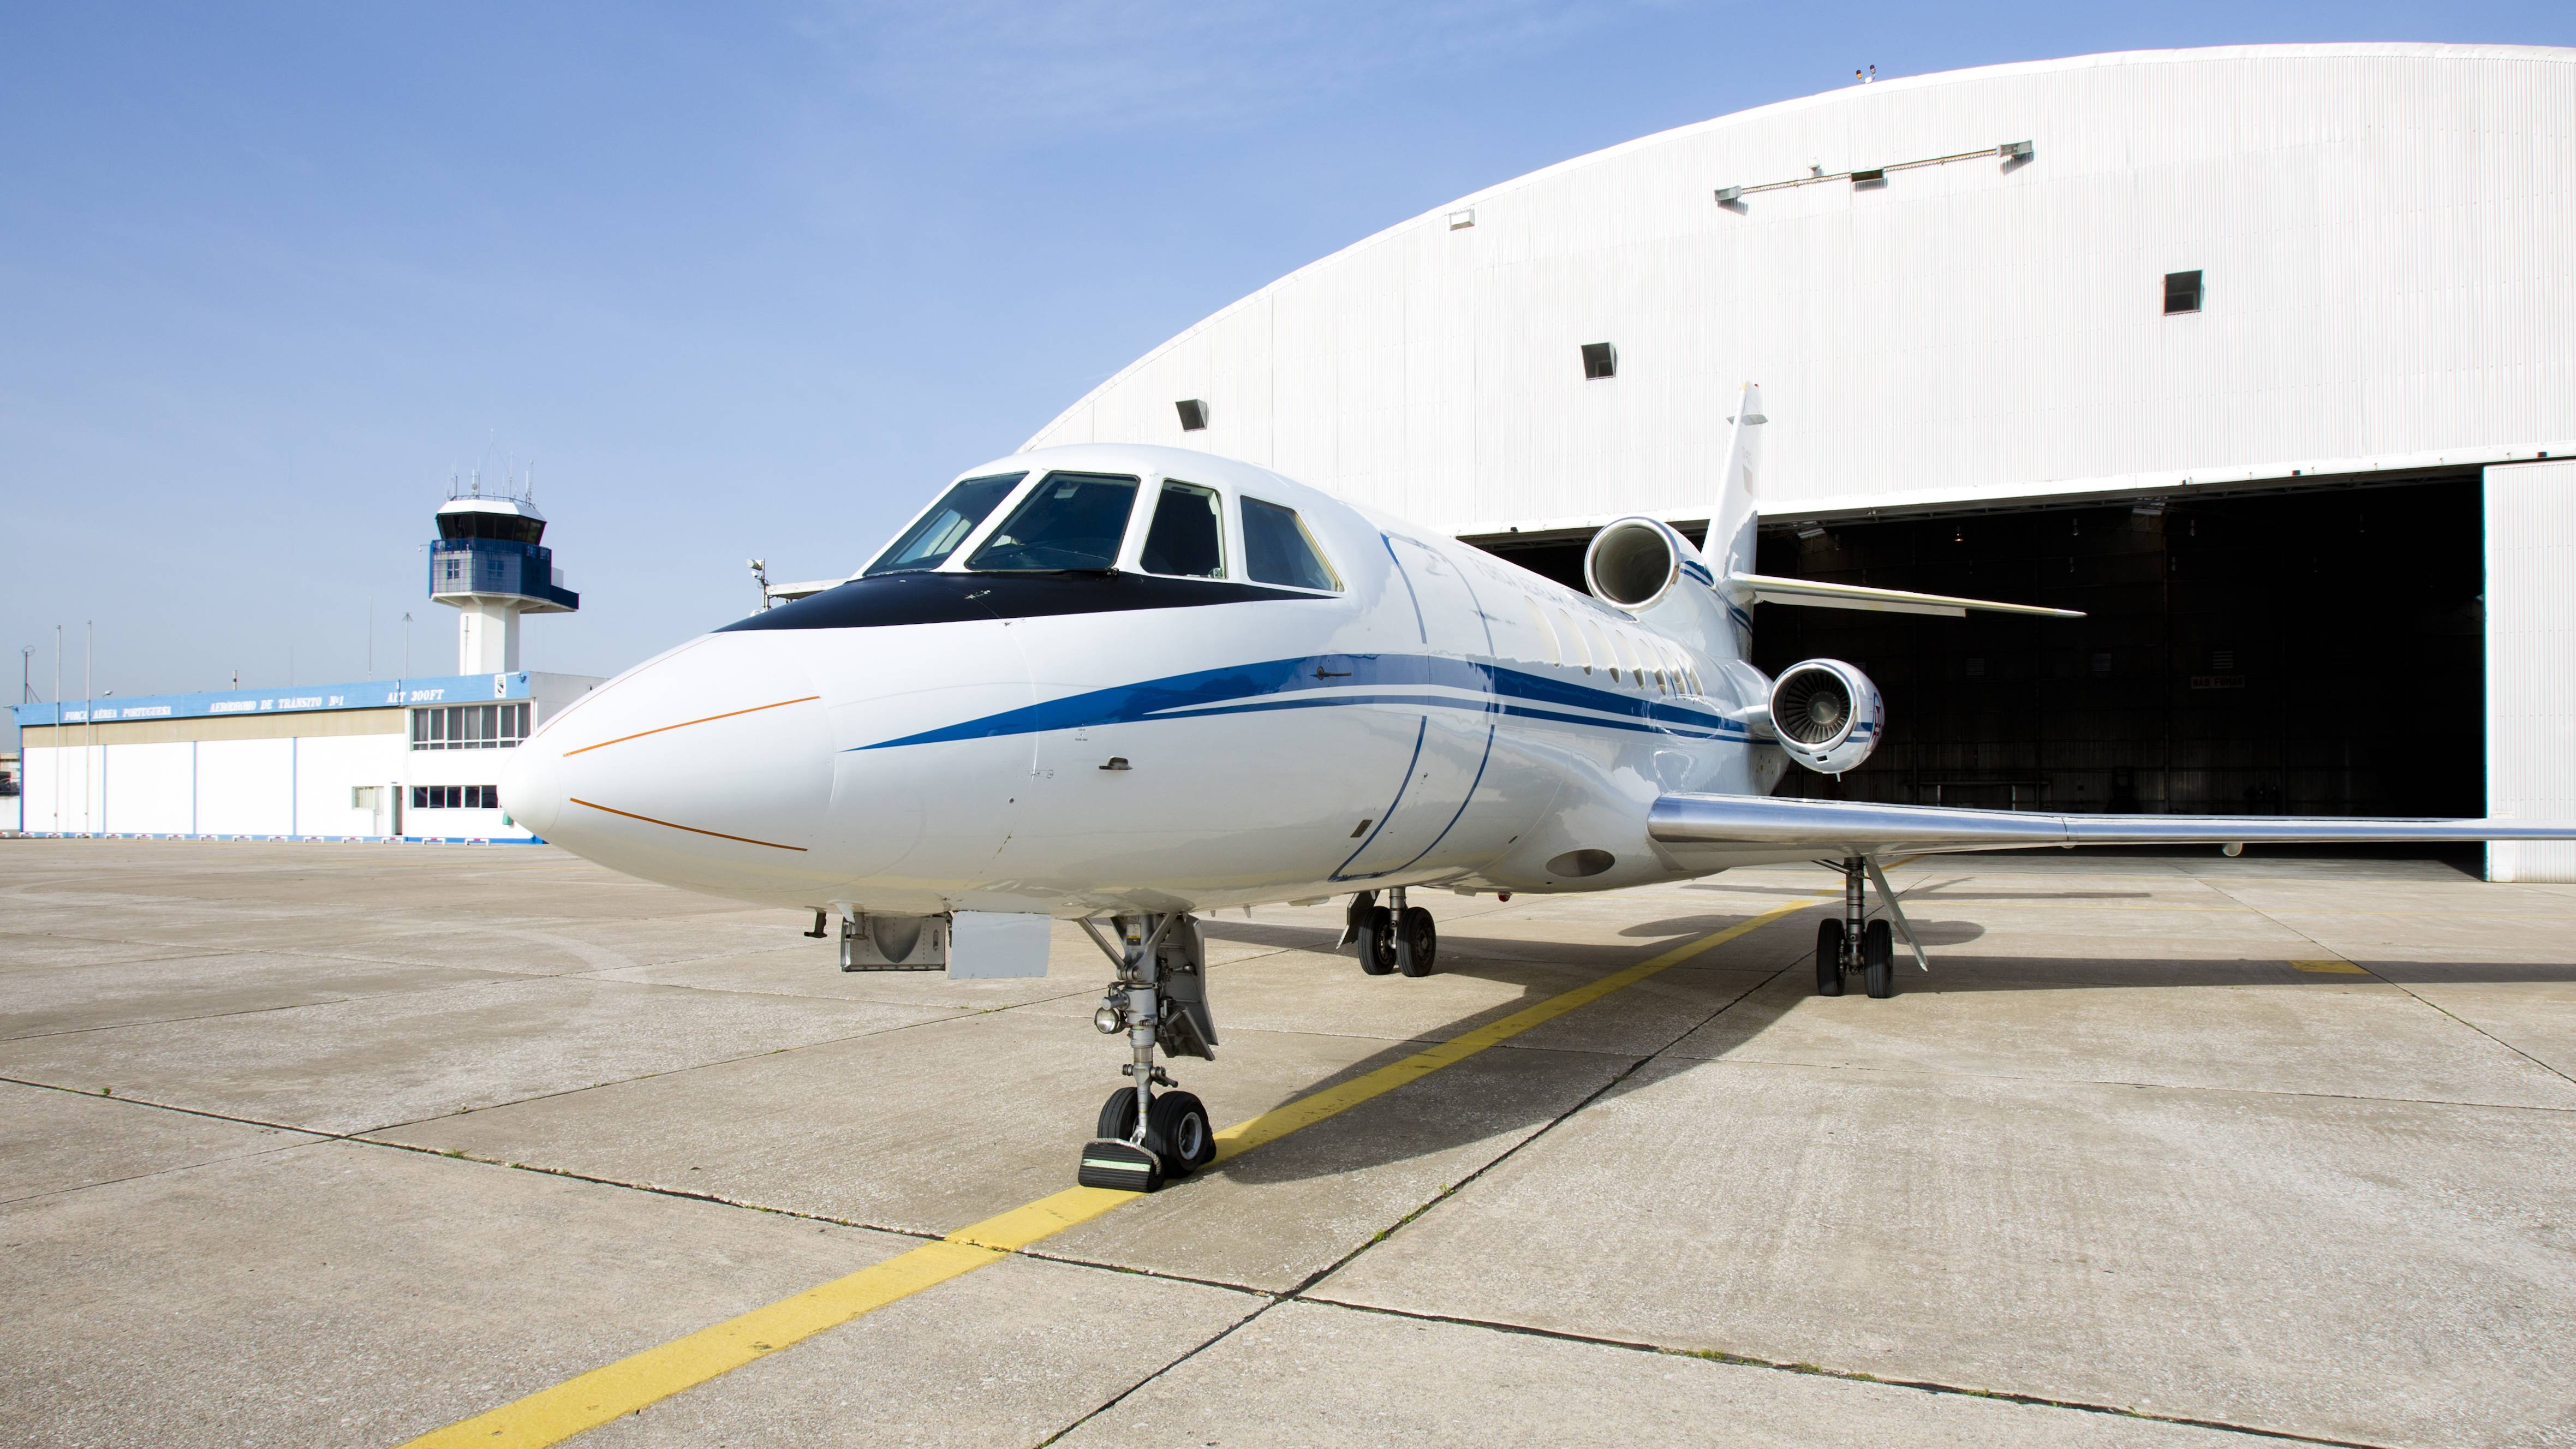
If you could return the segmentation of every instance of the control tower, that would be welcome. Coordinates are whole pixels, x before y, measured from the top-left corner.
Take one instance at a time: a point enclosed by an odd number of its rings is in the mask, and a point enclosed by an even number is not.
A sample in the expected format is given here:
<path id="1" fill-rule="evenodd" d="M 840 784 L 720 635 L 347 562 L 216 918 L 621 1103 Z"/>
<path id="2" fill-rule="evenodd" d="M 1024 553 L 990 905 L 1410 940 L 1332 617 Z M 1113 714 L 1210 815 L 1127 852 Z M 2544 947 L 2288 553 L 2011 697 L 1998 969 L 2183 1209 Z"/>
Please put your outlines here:
<path id="1" fill-rule="evenodd" d="M 436 511 L 439 538 L 429 546 L 429 589 L 431 600 L 460 609 L 458 674 L 518 672 L 520 618 L 523 614 L 573 612 L 579 608 L 579 595 L 562 587 L 562 572 L 552 564 L 551 550 L 540 545 L 547 521 L 530 496 L 482 494 L 479 483 L 472 492 L 454 496 Z"/>

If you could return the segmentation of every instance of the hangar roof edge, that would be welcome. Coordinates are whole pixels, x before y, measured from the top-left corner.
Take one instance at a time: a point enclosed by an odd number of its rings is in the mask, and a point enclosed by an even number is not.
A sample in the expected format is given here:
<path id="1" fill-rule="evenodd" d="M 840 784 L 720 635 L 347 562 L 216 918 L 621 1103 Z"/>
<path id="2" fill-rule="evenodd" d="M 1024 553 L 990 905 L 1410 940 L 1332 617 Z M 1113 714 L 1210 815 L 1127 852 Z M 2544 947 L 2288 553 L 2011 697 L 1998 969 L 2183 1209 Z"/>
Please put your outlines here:
<path id="1" fill-rule="evenodd" d="M 2312 42 L 2120 51 L 2012 62 L 1884 79 L 1776 101 L 1652 133 L 1549 164 L 1462 195 L 1402 219 L 1299 266 L 1205 316 L 1129 362 L 1062 408 L 1019 446 L 1020 453 L 1042 446 L 1048 434 L 1091 402 L 1195 336 L 1304 275 L 1417 227 L 1442 223 L 1449 212 L 1521 189 L 1555 176 L 1689 136 L 1751 120 L 1897 90 L 1920 89 L 1984 79 L 2132 65 L 2176 64 L 2206 61 L 2399 57 L 2429 59 L 2545 61 L 2576 67 L 2576 47 L 2418 42 Z"/>

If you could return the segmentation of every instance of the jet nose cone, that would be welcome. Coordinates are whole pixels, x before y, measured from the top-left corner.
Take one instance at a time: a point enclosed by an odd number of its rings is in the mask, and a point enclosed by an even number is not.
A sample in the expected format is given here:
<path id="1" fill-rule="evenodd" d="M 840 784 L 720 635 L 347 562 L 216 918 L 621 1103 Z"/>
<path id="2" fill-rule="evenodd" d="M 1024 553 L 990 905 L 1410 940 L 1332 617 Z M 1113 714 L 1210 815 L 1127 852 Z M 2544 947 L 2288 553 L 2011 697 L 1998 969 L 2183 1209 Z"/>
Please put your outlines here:
<path id="1" fill-rule="evenodd" d="M 552 843 L 629 874 L 737 897 L 807 899 L 836 856 L 828 833 L 835 755 L 827 709 L 791 638 L 721 632 L 703 637 L 594 691 L 519 748 L 503 779 L 503 806 Z"/>
<path id="2" fill-rule="evenodd" d="M 547 741 L 525 742 L 510 751 L 499 781 L 501 804 L 509 818 L 542 839 L 553 839 L 565 800 L 560 785 L 561 756 Z"/>

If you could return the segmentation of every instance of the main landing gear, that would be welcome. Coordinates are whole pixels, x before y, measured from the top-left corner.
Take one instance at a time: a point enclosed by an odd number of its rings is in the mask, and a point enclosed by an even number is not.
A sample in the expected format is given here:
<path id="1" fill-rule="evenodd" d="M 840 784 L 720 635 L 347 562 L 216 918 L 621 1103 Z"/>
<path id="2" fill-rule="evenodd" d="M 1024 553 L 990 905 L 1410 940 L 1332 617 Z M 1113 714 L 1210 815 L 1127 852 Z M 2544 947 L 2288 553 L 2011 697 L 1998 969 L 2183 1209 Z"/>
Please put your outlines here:
<path id="1" fill-rule="evenodd" d="M 1361 968 L 1369 975 L 1383 975 L 1395 970 L 1415 979 L 1432 974 L 1437 960 L 1437 930 L 1429 910 L 1407 905 L 1405 887 L 1394 887 L 1388 892 L 1389 906 L 1378 906 L 1375 891 L 1358 891 L 1350 903 L 1342 945 L 1357 945 Z"/>
<path id="2" fill-rule="evenodd" d="M 1877 865 L 1868 857 L 1854 856 L 1836 864 L 1844 878 L 1842 917 L 1819 922 L 1815 957 L 1818 995 L 1836 998 L 1844 994 L 1847 972 L 1859 971 L 1868 997 L 1883 1000 L 1895 995 L 1894 923 L 1902 928 L 1920 968 L 1928 971 L 1928 961 Z M 1865 889 L 1871 882 L 1877 885 L 1888 914 L 1876 920 L 1867 919 Z"/>
<path id="3" fill-rule="evenodd" d="M 1132 1084 L 1111 1094 L 1100 1110 L 1095 1137 L 1083 1150 L 1077 1179 L 1082 1185 L 1148 1193 L 1215 1160 L 1214 1133 L 1201 1100 L 1183 1090 L 1155 1060 L 1155 1052 L 1213 1060 L 1217 1036 L 1207 1000 L 1203 950 L 1196 924 L 1186 913 L 1112 917 L 1121 944 L 1113 947 L 1088 918 L 1079 923 L 1118 967 L 1093 1021 L 1103 1034 L 1126 1034 L 1133 1057 L 1124 1069 Z"/>

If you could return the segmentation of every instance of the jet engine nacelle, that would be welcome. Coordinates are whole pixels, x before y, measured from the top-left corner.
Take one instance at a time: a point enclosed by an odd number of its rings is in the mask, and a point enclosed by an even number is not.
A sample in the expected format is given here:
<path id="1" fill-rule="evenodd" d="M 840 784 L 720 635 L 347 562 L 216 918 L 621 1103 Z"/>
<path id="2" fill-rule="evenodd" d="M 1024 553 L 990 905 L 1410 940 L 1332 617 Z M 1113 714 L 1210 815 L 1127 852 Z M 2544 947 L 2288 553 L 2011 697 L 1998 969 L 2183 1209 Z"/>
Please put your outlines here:
<path id="1" fill-rule="evenodd" d="M 1862 671 L 1849 663 L 1831 659 L 1803 661 L 1784 672 L 1773 685 L 1769 701 L 1769 722 L 1778 744 L 1798 764 L 1821 773 L 1840 775 L 1862 764 L 1873 751 L 1885 726 L 1882 694 Z"/>
<path id="2" fill-rule="evenodd" d="M 1585 582 L 1594 597 L 1639 614 L 1664 601 L 1682 576 L 1682 558 L 1697 554 L 1679 533 L 1660 520 L 1639 516 L 1617 520 L 1598 531 L 1587 548 L 1584 561 Z"/>

